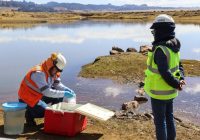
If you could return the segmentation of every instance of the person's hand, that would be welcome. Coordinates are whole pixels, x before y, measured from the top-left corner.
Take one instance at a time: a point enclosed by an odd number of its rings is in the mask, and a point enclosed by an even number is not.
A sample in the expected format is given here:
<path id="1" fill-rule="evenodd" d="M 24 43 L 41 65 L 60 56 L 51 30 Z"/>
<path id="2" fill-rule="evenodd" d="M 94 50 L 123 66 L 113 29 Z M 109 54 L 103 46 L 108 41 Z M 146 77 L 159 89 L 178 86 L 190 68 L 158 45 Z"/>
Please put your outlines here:
<path id="1" fill-rule="evenodd" d="M 45 101 L 39 100 L 38 104 L 36 104 L 44 108 L 44 109 L 49 106 L 44 102 Z"/>
<path id="2" fill-rule="evenodd" d="M 64 97 L 69 98 L 75 97 L 77 95 L 73 92 L 75 91 L 71 91 L 71 93 L 69 90 L 65 90 Z"/>
<path id="3" fill-rule="evenodd" d="M 180 80 L 180 84 L 182 85 L 186 85 L 186 82 L 184 80 Z"/>
<path id="4" fill-rule="evenodd" d="M 184 80 L 180 80 L 180 83 L 178 89 L 180 91 L 183 89 L 183 85 L 186 85 L 186 82 Z"/>

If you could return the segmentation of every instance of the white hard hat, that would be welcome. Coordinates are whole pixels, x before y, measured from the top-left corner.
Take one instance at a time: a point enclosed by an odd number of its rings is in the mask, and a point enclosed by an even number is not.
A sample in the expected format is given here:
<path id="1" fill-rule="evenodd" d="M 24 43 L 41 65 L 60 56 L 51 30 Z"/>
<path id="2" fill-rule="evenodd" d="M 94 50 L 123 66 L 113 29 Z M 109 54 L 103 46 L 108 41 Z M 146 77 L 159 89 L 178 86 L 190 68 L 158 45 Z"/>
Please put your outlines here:
<path id="1" fill-rule="evenodd" d="M 153 25 L 149 28 L 153 29 L 155 24 L 164 23 L 170 23 L 175 24 L 175 23 L 174 19 L 170 16 L 166 14 L 161 14 L 157 16 L 153 22 Z"/>
<path id="2" fill-rule="evenodd" d="M 164 22 L 170 22 L 174 23 L 174 19 L 170 16 L 166 14 L 162 14 L 158 15 L 155 19 L 153 23 Z"/>
<path id="3" fill-rule="evenodd" d="M 63 70 L 66 64 L 67 63 L 65 58 L 62 54 L 58 53 L 57 56 L 56 62 L 55 66 L 61 71 Z"/>

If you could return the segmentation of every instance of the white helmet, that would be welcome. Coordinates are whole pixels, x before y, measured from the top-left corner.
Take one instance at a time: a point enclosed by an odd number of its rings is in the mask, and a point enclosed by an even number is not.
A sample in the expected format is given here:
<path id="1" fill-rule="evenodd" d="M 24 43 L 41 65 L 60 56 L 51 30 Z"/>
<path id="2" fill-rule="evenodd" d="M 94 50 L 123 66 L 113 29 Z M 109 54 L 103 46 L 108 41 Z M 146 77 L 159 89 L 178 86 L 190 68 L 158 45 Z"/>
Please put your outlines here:
<path id="1" fill-rule="evenodd" d="M 57 56 L 55 65 L 61 72 L 63 70 L 67 62 L 66 61 L 65 57 L 60 53 L 58 53 Z"/>
<path id="2" fill-rule="evenodd" d="M 157 16 L 153 22 L 153 25 L 149 28 L 154 29 L 154 25 L 156 24 L 163 23 L 170 23 L 175 24 L 174 19 L 170 16 L 166 14 L 161 14 Z"/>

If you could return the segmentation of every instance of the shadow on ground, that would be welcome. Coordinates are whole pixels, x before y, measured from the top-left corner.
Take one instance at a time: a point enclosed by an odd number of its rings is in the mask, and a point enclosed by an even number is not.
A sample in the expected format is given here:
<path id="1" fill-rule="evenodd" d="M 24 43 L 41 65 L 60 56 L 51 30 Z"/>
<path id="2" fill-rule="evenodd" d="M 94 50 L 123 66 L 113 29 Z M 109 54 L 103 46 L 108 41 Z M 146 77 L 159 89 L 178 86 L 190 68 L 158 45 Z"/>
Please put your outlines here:
<path id="1" fill-rule="evenodd" d="M 24 133 L 19 135 L 8 135 L 4 134 L 4 125 L 0 125 L 0 137 L 3 138 L 13 139 L 20 138 L 33 139 L 48 140 L 52 140 L 57 139 L 61 140 L 63 139 L 78 140 L 82 139 L 87 140 L 96 140 L 101 139 L 99 138 L 103 136 L 103 134 L 97 133 L 85 133 L 83 132 L 73 137 L 61 136 L 57 135 L 49 134 L 43 132 L 43 124 L 39 124 L 41 125 L 38 125 L 34 127 L 28 127 L 25 125 L 24 129 Z"/>

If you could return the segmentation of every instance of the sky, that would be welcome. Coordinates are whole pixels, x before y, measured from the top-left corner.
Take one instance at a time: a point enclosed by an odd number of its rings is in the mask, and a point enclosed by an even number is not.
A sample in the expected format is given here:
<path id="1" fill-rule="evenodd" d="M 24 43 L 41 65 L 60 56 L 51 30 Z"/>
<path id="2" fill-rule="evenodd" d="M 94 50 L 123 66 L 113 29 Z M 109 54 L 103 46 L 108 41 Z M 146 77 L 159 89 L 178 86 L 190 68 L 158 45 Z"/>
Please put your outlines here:
<path id="1" fill-rule="evenodd" d="M 200 7 L 200 0 L 25 0 L 28 1 L 32 1 L 38 3 L 46 3 L 50 1 L 62 2 L 69 3 L 74 3 L 91 4 L 106 4 L 110 3 L 114 5 L 134 4 L 138 5 L 142 4 L 146 4 L 150 6 L 154 6 L 171 7 Z M 21 1 L 23 0 L 19 0 L 17 1 Z"/>

